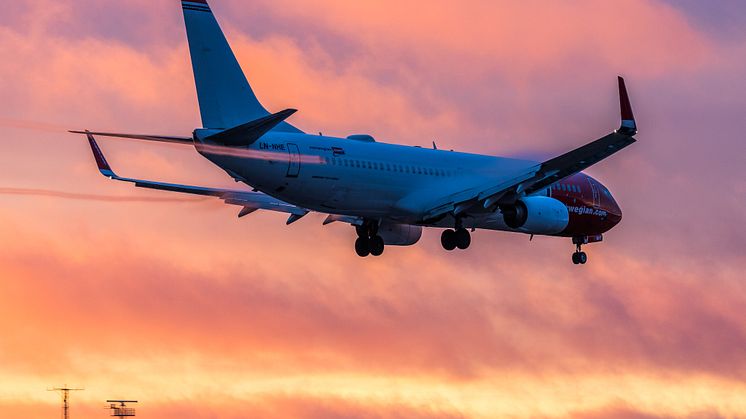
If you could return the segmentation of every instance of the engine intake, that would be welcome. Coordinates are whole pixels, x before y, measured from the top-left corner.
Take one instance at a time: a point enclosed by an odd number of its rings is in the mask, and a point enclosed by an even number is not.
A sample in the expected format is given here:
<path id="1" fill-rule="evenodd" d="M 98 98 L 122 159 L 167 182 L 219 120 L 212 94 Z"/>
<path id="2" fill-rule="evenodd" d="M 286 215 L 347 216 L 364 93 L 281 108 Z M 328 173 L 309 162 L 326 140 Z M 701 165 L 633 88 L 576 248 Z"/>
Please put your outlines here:
<path id="1" fill-rule="evenodd" d="M 531 234 L 556 234 L 562 232 L 567 226 L 569 222 L 569 212 L 566 206 L 558 200 L 553 198 L 541 196 L 531 196 L 522 198 L 512 205 L 501 206 L 500 209 L 504 219 L 505 224 L 510 228 Z"/>

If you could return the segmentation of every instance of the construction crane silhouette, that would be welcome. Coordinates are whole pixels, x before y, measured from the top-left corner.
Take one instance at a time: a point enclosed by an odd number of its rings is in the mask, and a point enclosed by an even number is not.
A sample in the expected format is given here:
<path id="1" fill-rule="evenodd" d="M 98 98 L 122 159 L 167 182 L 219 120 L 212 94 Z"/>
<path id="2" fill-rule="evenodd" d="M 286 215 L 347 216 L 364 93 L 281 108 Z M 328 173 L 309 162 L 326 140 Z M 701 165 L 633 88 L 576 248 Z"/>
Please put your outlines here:
<path id="1" fill-rule="evenodd" d="M 69 391 L 81 391 L 85 389 L 81 388 L 70 388 L 66 386 L 62 387 L 47 389 L 49 391 L 53 391 L 58 392 L 61 394 L 63 402 L 63 419 L 69 419 Z"/>

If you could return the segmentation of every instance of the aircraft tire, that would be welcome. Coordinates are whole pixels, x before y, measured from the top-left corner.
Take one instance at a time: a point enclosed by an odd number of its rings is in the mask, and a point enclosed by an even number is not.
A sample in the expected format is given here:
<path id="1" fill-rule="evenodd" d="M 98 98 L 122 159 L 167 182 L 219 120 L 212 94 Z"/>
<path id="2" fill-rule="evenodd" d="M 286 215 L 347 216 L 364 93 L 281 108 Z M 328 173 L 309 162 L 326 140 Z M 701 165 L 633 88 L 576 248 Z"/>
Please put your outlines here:
<path id="1" fill-rule="evenodd" d="M 369 239 L 365 238 L 357 238 L 355 242 L 355 250 L 359 257 L 368 257 L 371 253 Z"/>
<path id="2" fill-rule="evenodd" d="M 443 248 L 448 251 L 453 251 L 456 247 L 456 231 L 449 229 L 442 231 L 441 239 L 441 243 Z"/>
<path id="3" fill-rule="evenodd" d="M 377 257 L 382 255 L 384 251 L 385 247 L 385 242 L 381 236 L 376 235 L 370 239 L 369 244 L 370 250 L 370 254 Z"/>
<path id="4" fill-rule="evenodd" d="M 455 241 L 456 245 L 459 249 L 464 250 L 468 249 L 471 243 L 471 236 L 468 230 L 462 228 L 455 231 Z"/>

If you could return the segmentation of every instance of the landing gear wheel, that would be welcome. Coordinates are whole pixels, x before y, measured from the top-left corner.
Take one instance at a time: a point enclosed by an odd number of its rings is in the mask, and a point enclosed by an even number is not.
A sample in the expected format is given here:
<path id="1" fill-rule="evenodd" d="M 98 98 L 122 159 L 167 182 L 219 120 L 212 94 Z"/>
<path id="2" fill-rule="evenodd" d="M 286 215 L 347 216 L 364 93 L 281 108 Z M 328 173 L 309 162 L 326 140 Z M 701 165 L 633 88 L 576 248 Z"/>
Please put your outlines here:
<path id="1" fill-rule="evenodd" d="M 384 251 L 385 247 L 385 242 L 381 236 L 373 236 L 369 241 L 370 254 L 377 257 L 382 255 Z"/>
<path id="2" fill-rule="evenodd" d="M 370 241 L 368 238 L 358 238 L 355 242 L 355 250 L 359 257 L 366 257 L 371 254 Z"/>
<path id="3" fill-rule="evenodd" d="M 441 239 L 441 243 L 443 248 L 448 251 L 453 251 L 456 247 L 456 231 L 448 229 L 442 232 Z"/>
<path id="4" fill-rule="evenodd" d="M 471 237 L 469 231 L 463 228 L 462 228 L 455 231 L 455 243 L 458 248 L 462 250 L 468 249 L 471 243 Z"/>
<path id="5" fill-rule="evenodd" d="M 577 265 L 580 264 L 586 264 L 588 259 L 587 254 L 584 252 L 576 251 L 578 252 L 573 253 L 572 258 L 573 263 Z"/>

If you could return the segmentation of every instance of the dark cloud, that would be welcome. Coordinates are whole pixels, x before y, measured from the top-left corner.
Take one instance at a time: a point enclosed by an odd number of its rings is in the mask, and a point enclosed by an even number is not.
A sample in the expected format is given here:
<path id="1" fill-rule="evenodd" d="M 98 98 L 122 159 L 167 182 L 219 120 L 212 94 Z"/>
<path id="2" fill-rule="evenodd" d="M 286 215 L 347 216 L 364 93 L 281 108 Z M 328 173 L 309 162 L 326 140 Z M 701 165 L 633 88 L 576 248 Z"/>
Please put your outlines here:
<path id="1" fill-rule="evenodd" d="M 694 0 L 658 0 L 682 12 L 692 24 L 694 26 L 710 35 L 715 37 L 724 42 L 742 41 L 746 36 L 746 7 L 740 2 L 736 0 L 714 0 L 705 2 Z"/>

